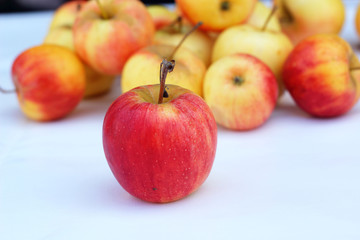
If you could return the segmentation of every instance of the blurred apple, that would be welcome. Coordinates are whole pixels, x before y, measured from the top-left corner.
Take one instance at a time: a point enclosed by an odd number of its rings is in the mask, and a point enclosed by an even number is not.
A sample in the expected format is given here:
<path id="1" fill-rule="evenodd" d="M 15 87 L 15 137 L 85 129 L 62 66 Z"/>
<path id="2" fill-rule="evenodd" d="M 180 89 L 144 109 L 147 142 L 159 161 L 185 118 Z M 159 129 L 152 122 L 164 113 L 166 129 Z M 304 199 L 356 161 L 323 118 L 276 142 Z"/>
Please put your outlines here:
<path id="1" fill-rule="evenodd" d="M 206 66 L 209 66 L 211 61 L 211 54 L 213 43 L 212 39 L 205 33 L 200 30 L 196 30 L 191 34 L 178 50 L 178 51 L 182 51 L 182 49 L 186 48 L 191 51 L 203 61 Z M 166 27 L 161 30 L 157 31 L 154 38 L 154 44 L 163 44 L 168 45 L 177 46 L 188 32 L 192 29 L 192 26 L 185 24 L 179 24 L 179 26 L 175 25 Z"/>
<path id="2" fill-rule="evenodd" d="M 41 45 L 29 49 L 20 54 L 13 63 L 12 68 L 12 79 L 16 88 L 18 98 L 20 106 L 25 115 L 31 119 L 41 121 L 46 121 L 55 120 L 64 117 L 74 109 L 82 99 L 85 89 L 85 74 L 83 66 L 81 62 L 75 54 L 67 48 L 55 45 Z"/>
<path id="3" fill-rule="evenodd" d="M 227 128 L 235 130 L 248 130 L 256 128 L 262 125 L 270 116 L 276 104 L 278 95 L 278 89 L 275 77 L 270 68 L 261 61 L 251 55 L 243 54 L 234 54 L 220 59 L 211 65 L 206 73 L 204 81 L 204 99 L 213 112 L 216 122 Z"/>
<path id="4" fill-rule="evenodd" d="M 257 1 L 255 0 L 220 0 L 200 0 L 196 1 L 190 0 L 176 0 L 176 3 L 181 12 L 194 24 L 200 21 L 203 22 L 201 29 L 209 31 L 213 31 L 218 32 L 223 30 L 231 26 L 241 23 L 245 22 L 252 12 L 254 8 Z"/>
<path id="5" fill-rule="evenodd" d="M 283 74 L 286 87 L 299 107 L 311 115 L 318 117 L 333 117 L 341 115 L 349 111 L 359 99 L 360 93 L 360 64 L 356 55 L 346 41 L 334 34 L 318 34 L 305 39 L 296 46 L 289 56 L 284 66 Z"/>
<path id="6" fill-rule="evenodd" d="M 150 44 L 154 34 L 154 23 L 144 4 L 140 1 L 130 0 L 98 0 L 89 2 L 82 7 L 77 17 L 73 27 L 74 37 L 74 45 L 77 53 L 86 63 L 99 72 L 108 75 L 113 75 L 120 74 L 127 59 L 134 53 L 141 48 Z"/>
<path id="7" fill-rule="evenodd" d="M 130 90 L 138 86 L 154 84 L 159 83 L 159 70 L 158 66 L 162 59 L 169 57 L 176 47 L 165 45 L 152 45 L 142 49 L 133 55 L 126 63 L 123 72 L 121 82 L 122 91 L 125 92 Z M 206 68 L 202 60 L 199 58 L 189 50 L 188 51 L 185 47 L 174 54 L 174 59 L 176 62 L 177 71 L 168 76 L 167 83 L 177 85 L 192 91 L 202 97 L 202 92 L 203 78 L 205 74 Z"/>
<path id="8" fill-rule="evenodd" d="M 47 35 L 44 40 L 44 43 L 50 44 L 54 44 L 66 47 L 75 52 L 73 40 L 73 34 L 72 30 L 75 19 L 77 15 L 80 10 L 86 3 L 85 1 L 71 1 L 60 6 L 55 12 L 52 21 L 50 25 L 50 29 Z M 111 87 L 114 80 L 115 76 L 111 76 L 102 74 L 98 72 L 83 62 L 84 66 L 86 75 L 86 87 L 84 97 L 87 98 L 93 97 L 107 92 Z"/>
<path id="9" fill-rule="evenodd" d="M 283 32 L 289 37 L 294 44 L 296 44 L 303 39 L 309 36 L 319 33 L 332 33 L 336 34 L 339 33 L 344 22 L 345 14 L 345 8 L 342 0 L 274 0 L 274 4 L 278 6 L 278 10 L 277 12 Z"/>
<path id="10" fill-rule="evenodd" d="M 275 75 L 278 83 L 280 97 L 284 90 L 282 79 L 282 71 L 283 65 L 287 57 L 293 48 L 293 45 L 286 35 L 281 32 L 270 31 L 267 29 L 263 30 L 246 24 L 232 27 L 227 29 L 220 34 L 215 43 L 212 54 L 212 60 L 213 62 L 223 57 L 236 53 L 243 53 L 252 55 L 258 58 L 266 64 L 268 65 Z"/>
<path id="11" fill-rule="evenodd" d="M 271 9 L 264 5 L 262 2 L 258 1 L 256 4 L 254 9 L 249 18 L 247 19 L 246 24 L 248 24 L 257 28 L 261 29 L 264 25 L 264 24 L 267 20 L 267 19 L 271 14 Z M 277 17 L 271 17 L 268 23 L 267 24 L 267 30 L 276 31 L 281 31 L 281 27 L 279 21 Z"/>
<path id="12" fill-rule="evenodd" d="M 162 29 L 164 27 L 169 25 L 175 21 L 178 17 L 178 16 L 175 12 L 170 10 L 166 7 L 161 5 L 151 5 L 146 7 L 151 16 L 153 20 L 155 27 L 156 30 Z"/>

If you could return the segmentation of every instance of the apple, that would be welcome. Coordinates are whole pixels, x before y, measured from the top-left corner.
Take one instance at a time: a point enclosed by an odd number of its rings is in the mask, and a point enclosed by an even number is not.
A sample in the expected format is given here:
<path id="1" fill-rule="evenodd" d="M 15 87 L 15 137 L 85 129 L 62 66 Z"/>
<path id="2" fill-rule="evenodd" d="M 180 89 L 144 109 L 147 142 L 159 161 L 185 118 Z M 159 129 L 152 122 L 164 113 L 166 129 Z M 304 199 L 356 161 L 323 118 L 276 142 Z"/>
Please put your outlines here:
<path id="1" fill-rule="evenodd" d="M 250 130 L 258 127 L 265 123 L 271 114 L 276 105 L 278 94 L 278 89 L 276 79 L 270 68 L 261 61 L 255 57 L 247 54 L 234 54 L 222 58 L 212 64 L 206 73 L 204 81 L 204 99 L 213 112 L 216 122 L 225 127 L 234 130 Z"/>
<path id="2" fill-rule="evenodd" d="M 54 44 L 66 47 L 75 52 L 73 40 L 73 34 L 72 30 L 75 19 L 80 10 L 86 3 L 85 1 L 71 1 L 60 6 L 55 12 L 52 21 L 50 25 L 50 29 L 47 35 L 44 40 L 44 43 L 50 44 Z M 84 96 L 84 98 L 89 98 L 100 95 L 107 92 L 111 87 L 116 76 L 106 75 L 102 74 L 95 70 L 85 63 L 83 62 L 85 70 L 86 78 L 86 86 Z"/>
<path id="3" fill-rule="evenodd" d="M 284 62 L 293 48 L 293 45 L 287 36 L 281 32 L 274 31 L 270 31 L 267 29 L 261 29 L 245 24 L 228 28 L 219 35 L 214 45 L 212 55 L 212 62 L 216 61 L 222 57 L 237 53 L 243 53 L 252 55 L 258 58 L 266 64 L 268 65 L 275 75 L 278 83 L 279 91 L 279 96 L 281 96 L 284 90 L 282 79 L 282 70 Z"/>
<path id="4" fill-rule="evenodd" d="M 264 26 L 264 24 L 267 20 L 268 17 L 271 16 L 271 9 L 270 9 L 261 2 L 259 0 L 256 4 L 254 9 L 249 18 L 247 19 L 246 24 L 248 24 L 260 29 Z M 277 17 L 271 17 L 268 22 L 266 26 L 267 30 L 276 31 L 281 31 L 281 27 L 279 21 Z"/>
<path id="5" fill-rule="evenodd" d="M 183 48 L 187 48 L 200 58 L 206 66 L 209 66 L 211 61 L 211 53 L 213 44 L 213 40 L 205 33 L 200 30 L 197 30 L 192 33 L 182 45 L 178 51 L 182 51 Z M 179 26 L 175 25 L 170 26 L 158 31 L 155 33 L 154 42 L 156 44 L 162 44 L 176 46 L 180 43 L 189 30 L 191 30 L 192 26 L 187 24 L 181 24 L 180 22 Z"/>
<path id="6" fill-rule="evenodd" d="M 150 5 L 146 7 L 151 16 L 153 20 L 155 27 L 156 30 L 159 30 L 169 25 L 175 21 L 178 17 L 178 15 L 174 12 L 170 10 L 166 7 L 161 5 Z"/>
<path id="7" fill-rule="evenodd" d="M 184 15 L 190 22 L 194 24 L 202 20 L 203 24 L 200 28 L 203 30 L 219 32 L 231 26 L 244 22 L 249 17 L 253 10 L 257 1 L 255 0 L 220 0 L 222 1 L 214 0 L 200 0 L 196 1 L 190 0 L 176 0 L 177 6 Z"/>
<path id="8" fill-rule="evenodd" d="M 197 190 L 209 175 L 215 156 L 217 141 L 217 127 L 212 112 L 202 98 L 188 90 L 176 85 L 167 85 L 165 91 L 165 79 L 168 72 L 172 71 L 174 65 L 164 64 L 161 68 L 161 84 L 141 86 L 124 93 L 114 101 L 106 113 L 103 125 L 103 145 L 106 158 L 115 177 L 122 187 L 130 194 L 145 201 L 162 203 L 175 201 L 185 197 Z M 179 70 L 175 68 L 174 73 Z"/>
<path id="9" fill-rule="evenodd" d="M 81 9 L 76 19 L 73 27 L 74 39 L 74 44 L 76 52 L 81 58 L 85 62 L 97 71 L 106 75 L 113 75 L 120 74 L 127 59 L 138 50 L 150 44 L 154 34 L 154 24 L 150 15 L 146 9 L 145 5 L 140 1 L 130 0 L 110 0 L 102 1 L 98 0 L 86 3 Z"/>
<path id="10" fill-rule="evenodd" d="M 75 54 L 67 48 L 55 45 L 40 45 L 29 49 L 21 53 L 14 61 L 12 67 L 12 79 L 15 86 L 18 99 L 21 109 L 25 115 L 31 119 L 39 121 L 49 121 L 58 119 L 63 117 L 70 113 L 78 104 L 82 99 L 85 89 L 85 74 L 83 66 L 81 62 Z"/>
<path id="11" fill-rule="evenodd" d="M 159 83 L 158 71 L 158 64 L 163 58 L 171 55 L 176 47 L 162 44 L 155 44 L 142 49 L 133 55 L 125 64 L 122 76 L 121 83 L 122 92 L 128 91 L 138 86 L 154 84 Z M 168 77 L 167 82 L 170 84 L 178 85 L 192 91 L 200 96 L 202 96 L 203 79 L 206 71 L 206 67 L 202 60 L 189 50 L 185 48 L 179 49 L 174 56 L 177 66 L 177 70 Z"/>
<path id="12" fill-rule="evenodd" d="M 336 34 L 340 32 L 345 18 L 345 8 L 342 0 L 274 0 L 274 4 L 279 8 L 277 12 L 283 32 L 288 36 L 295 45 L 304 38 L 319 33 L 331 33 Z"/>
<path id="13" fill-rule="evenodd" d="M 283 77 L 285 85 L 298 106 L 306 112 L 314 116 L 323 118 L 339 116 L 349 111 L 358 100 L 360 93 L 360 73 L 359 69 L 360 65 L 358 58 L 346 41 L 334 34 L 318 34 L 305 39 L 298 44 L 291 53 L 285 63 L 283 73 Z"/>

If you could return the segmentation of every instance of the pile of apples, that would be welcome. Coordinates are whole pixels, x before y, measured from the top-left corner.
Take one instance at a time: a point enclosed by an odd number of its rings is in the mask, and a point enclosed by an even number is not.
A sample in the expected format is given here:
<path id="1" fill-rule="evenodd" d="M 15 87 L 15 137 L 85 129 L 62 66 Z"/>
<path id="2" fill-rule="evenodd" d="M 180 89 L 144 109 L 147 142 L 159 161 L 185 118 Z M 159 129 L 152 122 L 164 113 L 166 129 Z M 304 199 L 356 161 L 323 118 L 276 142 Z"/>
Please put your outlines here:
<path id="1" fill-rule="evenodd" d="M 180 199 L 195 191 L 209 175 L 215 156 L 217 140 L 217 124 L 233 130 L 249 130 L 257 128 L 267 121 L 284 91 L 288 90 L 297 105 L 311 115 L 324 118 L 342 115 L 351 109 L 360 96 L 360 64 L 349 44 L 338 36 L 344 21 L 345 9 L 341 0 L 275 0 L 272 10 L 256 0 L 176 0 L 174 11 L 162 6 L 146 6 L 137 0 L 95 0 L 91 1 L 72 1 L 61 6 L 55 13 L 48 33 L 42 45 L 31 48 L 19 55 L 13 63 L 12 75 L 21 108 L 28 118 L 43 121 L 59 119 L 71 112 L 82 99 L 106 93 L 111 87 L 115 76 L 121 75 L 121 86 L 123 93 L 110 107 L 105 117 L 103 127 L 103 142 L 105 154 L 111 169 L 119 183 L 131 194 L 143 200 L 154 202 L 168 202 Z M 194 30 L 193 25 L 202 22 L 199 29 Z"/>

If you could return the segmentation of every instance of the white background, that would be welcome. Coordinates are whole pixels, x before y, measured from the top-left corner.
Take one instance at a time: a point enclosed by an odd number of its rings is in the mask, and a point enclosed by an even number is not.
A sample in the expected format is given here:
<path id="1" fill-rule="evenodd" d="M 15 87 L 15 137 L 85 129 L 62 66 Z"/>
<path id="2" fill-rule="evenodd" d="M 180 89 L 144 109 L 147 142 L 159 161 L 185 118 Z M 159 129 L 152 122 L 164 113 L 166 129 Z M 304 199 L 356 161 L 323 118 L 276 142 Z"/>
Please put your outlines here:
<path id="1" fill-rule="evenodd" d="M 219 127 L 217 152 L 212 172 L 203 186 L 191 196 L 171 204 L 151 204 L 135 199 L 125 192 L 116 181 L 109 169 L 102 148 L 102 122 L 107 108 L 120 93 L 118 80 L 111 93 L 102 97 L 83 101 L 71 115 L 62 120 L 48 123 L 39 123 L 26 119 L 20 111 L 15 95 L 0 95 L 0 239 L 144 239 L 326 239 L 343 240 L 360 238 L 360 102 L 345 116 L 328 120 L 312 118 L 297 108 L 287 93 L 283 98 L 267 123 L 257 130 L 246 132 L 232 132 Z M 0 84 L 5 88 L 12 88 L 10 73 L 11 64 L 18 54 L 29 47 L 40 44 L 45 36 L 52 16 L 52 12 L 41 13 L 0 15 Z M 354 17 L 357 1 L 347 1 L 347 20 L 341 35 L 352 44 L 359 55 L 358 46 L 360 39 L 355 32 Z"/>

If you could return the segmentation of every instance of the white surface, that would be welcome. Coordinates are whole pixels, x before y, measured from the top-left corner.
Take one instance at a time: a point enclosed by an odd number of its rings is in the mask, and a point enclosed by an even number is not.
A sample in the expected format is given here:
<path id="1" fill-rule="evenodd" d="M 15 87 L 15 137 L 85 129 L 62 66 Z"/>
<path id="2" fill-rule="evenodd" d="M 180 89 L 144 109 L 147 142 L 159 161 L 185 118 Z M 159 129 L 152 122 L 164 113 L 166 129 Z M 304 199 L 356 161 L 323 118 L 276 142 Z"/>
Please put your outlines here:
<path id="1" fill-rule="evenodd" d="M 233 132 L 219 128 L 217 153 L 212 172 L 203 186 L 194 194 L 182 200 L 168 204 L 150 204 L 131 197 L 118 184 L 110 171 L 103 153 L 101 133 L 103 117 L 108 107 L 119 93 L 118 82 L 112 92 L 106 96 L 82 102 L 70 116 L 62 120 L 49 123 L 39 123 L 28 120 L 21 114 L 15 95 L 0 95 L 0 240 L 17 239 L 229 239 L 303 239 L 332 239 L 337 240 L 360 239 L 360 106 L 359 102 L 346 116 L 327 120 L 311 118 L 298 109 L 288 95 L 284 97 L 267 123 L 257 130 L 246 132 Z M 2 87 L 11 88 L 10 69 L 12 62 L 19 53 L 27 48 L 41 43 L 50 21 L 51 13 L 0 15 L 0 82 Z M 356 1 L 348 2 L 347 23 L 343 30 L 342 36 L 355 46 L 360 41 L 356 34 L 353 23 Z"/>

